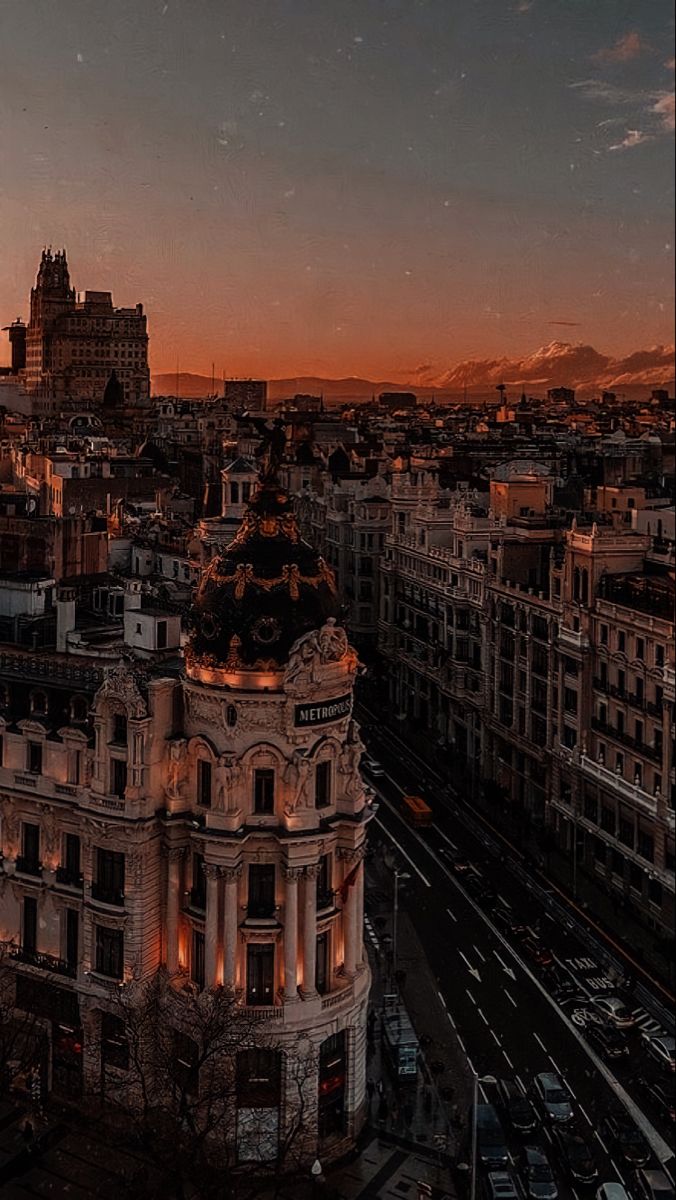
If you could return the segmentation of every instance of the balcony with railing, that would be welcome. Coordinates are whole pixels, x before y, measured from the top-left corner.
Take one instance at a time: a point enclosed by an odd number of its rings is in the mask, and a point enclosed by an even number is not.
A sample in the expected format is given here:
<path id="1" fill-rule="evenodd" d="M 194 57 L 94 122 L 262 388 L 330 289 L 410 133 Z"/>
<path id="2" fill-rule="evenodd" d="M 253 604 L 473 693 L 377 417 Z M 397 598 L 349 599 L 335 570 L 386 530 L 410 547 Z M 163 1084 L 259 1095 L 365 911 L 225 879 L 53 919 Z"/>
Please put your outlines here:
<path id="1" fill-rule="evenodd" d="M 18 946 L 10 949 L 10 958 L 29 966 L 48 971 L 70 978 L 75 978 L 77 974 L 77 965 L 52 955 Z"/>
<path id="2" fill-rule="evenodd" d="M 65 866 L 60 866 L 56 868 L 55 877 L 56 883 L 62 886 L 80 890 L 83 888 L 83 877 L 82 873 L 73 870 Z"/>
<path id="3" fill-rule="evenodd" d="M 16 873 L 37 878 L 41 878 L 43 869 L 41 861 L 22 855 L 16 857 L 16 865 L 15 867 Z"/>

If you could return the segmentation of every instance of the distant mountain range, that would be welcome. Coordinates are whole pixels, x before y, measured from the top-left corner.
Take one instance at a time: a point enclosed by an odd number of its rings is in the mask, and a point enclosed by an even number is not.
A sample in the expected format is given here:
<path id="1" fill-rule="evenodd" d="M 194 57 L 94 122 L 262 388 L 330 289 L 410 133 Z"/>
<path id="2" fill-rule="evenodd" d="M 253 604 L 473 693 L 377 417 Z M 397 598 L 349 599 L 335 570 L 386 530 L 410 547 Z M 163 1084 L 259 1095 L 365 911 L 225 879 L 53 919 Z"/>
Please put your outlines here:
<path id="1" fill-rule="evenodd" d="M 469 396 L 478 397 L 483 393 L 493 397 L 496 385 L 505 383 L 510 394 L 520 393 L 523 385 L 528 392 L 543 393 L 549 388 L 563 386 L 575 388 L 581 395 L 590 396 L 605 390 L 613 390 L 631 397 L 642 398 L 653 388 L 666 387 L 674 389 L 674 347 L 659 346 L 635 352 L 618 359 L 602 354 L 591 346 L 555 341 L 522 358 L 506 358 L 463 361 L 444 371 L 425 367 L 413 372 L 413 377 L 406 382 L 376 381 L 359 378 L 327 379 L 314 376 L 269 380 L 268 393 L 273 400 L 292 396 L 297 393 L 321 395 L 334 402 L 367 400 L 381 392 L 411 390 L 421 397 L 440 396 L 459 397 L 466 389 Z M 181 397 L 195 398 L 207 395 L 211 390 L 211 377 L 183 373 L 177 378 Z M 153 393 L 157 395 L 175 395 L 177 376 L 170 374 L 160 374 L 152 378 Z"/>

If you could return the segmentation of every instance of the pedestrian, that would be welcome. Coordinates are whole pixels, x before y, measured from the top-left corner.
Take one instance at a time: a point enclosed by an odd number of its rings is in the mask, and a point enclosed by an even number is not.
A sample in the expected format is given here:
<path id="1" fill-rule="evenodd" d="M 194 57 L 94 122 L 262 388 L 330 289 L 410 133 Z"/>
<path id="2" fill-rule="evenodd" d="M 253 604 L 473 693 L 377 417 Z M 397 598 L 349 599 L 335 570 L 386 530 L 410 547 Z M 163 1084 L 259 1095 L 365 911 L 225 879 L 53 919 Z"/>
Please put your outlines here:
<path id="1" fill-rule="evenodd" d="M 22 1131 L 22 1136 L 25 1143 L 30 1148 L 33 1142 L 34 1136 L 34 1128 L 32 1123 L 28 1117 L 24 1123 Z"/>
<path id="2" fill-rule="evenodd" d="M 376 1086 L 378 1094 L 381 1100 L 384 1098 L 384 1090 L 385 1092 L 384 1085 L 382 1079 L 378 1079 Z"/>

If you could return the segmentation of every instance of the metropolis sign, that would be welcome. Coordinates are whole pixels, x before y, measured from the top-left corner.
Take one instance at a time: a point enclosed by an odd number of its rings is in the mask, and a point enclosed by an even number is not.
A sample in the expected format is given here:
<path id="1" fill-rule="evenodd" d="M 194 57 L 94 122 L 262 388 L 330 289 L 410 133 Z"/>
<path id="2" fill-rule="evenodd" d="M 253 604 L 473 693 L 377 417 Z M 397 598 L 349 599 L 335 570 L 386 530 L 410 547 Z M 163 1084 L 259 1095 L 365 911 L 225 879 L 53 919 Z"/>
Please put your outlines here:
<path id="1" fill-rule="evenodd" d="M 294 723 L 295 727 L 311 727 L 337 721 L 351 714 L 352 698 L 351 693 L 332 700 L 315 704 L 301 704 L 295 706 Z"/>

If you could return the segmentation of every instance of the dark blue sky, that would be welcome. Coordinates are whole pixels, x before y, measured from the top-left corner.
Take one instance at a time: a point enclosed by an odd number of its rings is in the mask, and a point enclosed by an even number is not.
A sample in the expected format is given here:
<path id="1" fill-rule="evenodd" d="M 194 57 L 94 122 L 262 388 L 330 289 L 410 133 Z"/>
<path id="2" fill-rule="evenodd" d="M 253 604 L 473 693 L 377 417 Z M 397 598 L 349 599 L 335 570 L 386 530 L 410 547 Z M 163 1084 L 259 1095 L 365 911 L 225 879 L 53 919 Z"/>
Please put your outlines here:
<path id="1" fill-rule="evenodd" d="M 671 338 L 673 302 L 673 54 L 671 6 L 659 0 L 187 0 L 3 0 L 1 7 L 0 219 L 5 235 L 0 311 L 4 321 L 23 311 L 42 243 L 66 244 L 76 287 L 112 287 L 118 304 L 144 300 L 151 314 L 154 368 L 174 368 L 177 349 L 184 369 L 271 374 L 305 371 L 405 375 L 421 362 L 446 367 L 460 357 L 524 353 L 555 338 L 589 342 L 616 354 Z"/>

